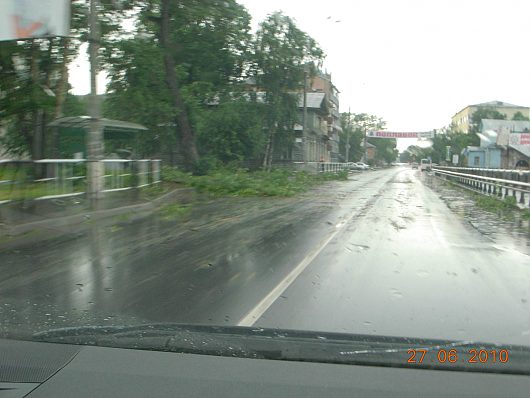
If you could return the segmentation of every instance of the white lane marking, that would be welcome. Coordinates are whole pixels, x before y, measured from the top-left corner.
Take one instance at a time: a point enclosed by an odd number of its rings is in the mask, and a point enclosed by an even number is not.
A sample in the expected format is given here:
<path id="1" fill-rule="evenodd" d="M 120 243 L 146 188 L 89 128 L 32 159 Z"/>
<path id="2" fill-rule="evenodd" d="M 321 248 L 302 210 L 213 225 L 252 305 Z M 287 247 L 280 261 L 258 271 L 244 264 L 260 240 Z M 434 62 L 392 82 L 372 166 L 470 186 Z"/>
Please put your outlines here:
<path id="1" fill-rule="evenodd" d="M 359 206 L 358 208 L 354 209 L 348 218 L 335 225 L 335 230 L 329 237 L 322 241 L 319 247 L 314 251 L 305 257 L 284 279 L 247 314 L 239 321 L 238 326 L 252 326 L 270 307 L 320 253 L 335 236 L 355 217 L 359 216 L 361 212 L 365 210 L 365 206 Z M 380 192 L 387 182 L 391 180 L 395 174 L 399 174 L 402 171 L 392 174 L 392 177 L 386 181 L 382 185 L 376 193 L 371 195 L 369 199 L 373 199 L 375 195 L 377 201 L 381 199 Z"/>
<path id="2" fill-rule="evenodd" d="M 238 326 L 252 326 L 282 294 L 307 267 L 336 235 L 341 229 L 336 229 L 328 238 L 324 240 L 317 250 L 308 255 L 266 296 L 244 317 L 239 321 Z"/>
<path id="3" fill-rule="evenodd" d="M 335 226 L 335 231 L 327 238 L 321 242 L 317 249 L 312 252 L 308 255 L 266 296 L 246 315 L 239 321 L 238 326 L 252 326 L 270 307 L 297 278 L 328 244 L 354 217 L 359 215 L 360 211 L 352 212 L 347 219 L 340 222 Z"/>

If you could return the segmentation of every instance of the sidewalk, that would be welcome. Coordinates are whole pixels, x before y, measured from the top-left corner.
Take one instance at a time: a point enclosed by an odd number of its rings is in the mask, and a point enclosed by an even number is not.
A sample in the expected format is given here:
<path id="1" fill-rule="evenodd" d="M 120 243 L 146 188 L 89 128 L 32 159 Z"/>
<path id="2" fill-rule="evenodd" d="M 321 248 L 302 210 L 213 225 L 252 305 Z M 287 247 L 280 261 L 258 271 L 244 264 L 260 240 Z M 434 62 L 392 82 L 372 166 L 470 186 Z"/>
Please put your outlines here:
<path id="1" fill-rule="evenodd" d="M 78 226 L 90 220 L 103 220 L 125 214 L 134 214 L 141 217 L 167 203 L 188 203 L 194 200 L 196 191 L 192 188 L 176 188 L 151 200 L 140 197 L 137 192 L 121 192 L 109 193 L 102 200 L 99 211 L 91 211 L 85 198 L 75 197 L 58 200 L 44 200 L 40 201 L 30 200 L 25 202 L 11 203 L 0 205 L 0 243 L 18 236 L 45 230 L 66 233 L 79 229 Z"/>

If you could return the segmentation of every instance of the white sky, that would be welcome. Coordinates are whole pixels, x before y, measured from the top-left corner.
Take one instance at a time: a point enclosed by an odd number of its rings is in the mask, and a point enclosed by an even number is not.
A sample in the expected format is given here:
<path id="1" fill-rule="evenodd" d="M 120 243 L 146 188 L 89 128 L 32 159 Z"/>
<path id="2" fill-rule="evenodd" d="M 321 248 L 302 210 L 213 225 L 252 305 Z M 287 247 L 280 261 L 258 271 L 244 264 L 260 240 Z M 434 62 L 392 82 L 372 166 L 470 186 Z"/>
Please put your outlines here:
<path id="1" fill-rule="evenodd" d="M 394 131 L 426 131 L 448 125 L 453 114 L 468 104 L 497 100 L 526 106 L 530 105 L 530 0 L 324 0 L 238 0 L 252 13 L 254 29 L 269 13 L 280 10 L 295 19 L 298 26 L 318 42 L 327 55 L 324 65 L 340 92 L 341 111 L 364 112 L 381 116 L 387 123 L 387 129 Z M 88 93 L 88 72 L 85 61 L 73 66 L 71 82 L 75 93 Z M 410 142 L 400 140 L 400 147 L 406 147 Z"/>

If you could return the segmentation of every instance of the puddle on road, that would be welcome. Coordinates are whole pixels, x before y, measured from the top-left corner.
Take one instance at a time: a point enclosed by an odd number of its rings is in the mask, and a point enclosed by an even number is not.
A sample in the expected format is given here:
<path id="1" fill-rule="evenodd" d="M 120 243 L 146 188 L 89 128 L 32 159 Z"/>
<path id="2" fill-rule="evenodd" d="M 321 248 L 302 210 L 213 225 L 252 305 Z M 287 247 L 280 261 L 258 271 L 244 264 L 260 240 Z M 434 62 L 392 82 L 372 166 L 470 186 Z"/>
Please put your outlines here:
<path id="1" fill-rule="evenodd" d="M 426 185 L 439 195 L 444 202 L 453 212 L 461 217 L 480 233 L 497 243 L 507 242 L 508 241 L 520 251 L 526 254 L 530 255 L 530 220 L 525 220 L 521 219 L 519 214 L 515 213 L 512 217 L 508 217 L 508 213 L 500 211 L 497 214 L 489 212 L 479 207 L 463 188 L 454 187 L 435 177 L 431 177 L 425 180 Z"/>

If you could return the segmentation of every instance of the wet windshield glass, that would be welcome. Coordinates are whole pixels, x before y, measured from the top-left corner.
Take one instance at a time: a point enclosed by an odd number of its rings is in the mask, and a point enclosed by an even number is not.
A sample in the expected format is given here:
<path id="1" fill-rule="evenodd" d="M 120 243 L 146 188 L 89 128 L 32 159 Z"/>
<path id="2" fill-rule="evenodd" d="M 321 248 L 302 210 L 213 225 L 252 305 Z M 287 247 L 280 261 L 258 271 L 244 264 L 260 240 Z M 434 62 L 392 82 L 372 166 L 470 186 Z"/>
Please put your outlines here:
<path id="1" fill-rule="evenodd" d="M 481 343 L 489 344 L 485 362 L 499 366 L 501 355 L 519 355 L 515 348 L 503 354 L 494 344 L 530 346 L 530 100 L 526 50 L 530 29 L 526 20 L 530 7 L 526 2 L 390 0 L 312 3 L 294 1 L 220 0 L 73 2 L 5 0 L 0 4 L 0 338 L 25 339 L 64 338 L 71 342 L 160 349 L 160 338 L 176 332 L 172 324 L 247 328 L 247 337 L 227 329 L 218 341 L 212 328 L 212 347 L 236 347 L 241 356 L 277 352 L 261 345 L 284 338 L 332 347 L 321 356 L 310 349 L 282 355 L 291 358 L 306 352 L 311 358 L 350 357 L 382 346 L 366 346 L 366 336 L 384 336 L 384 351 L 396 346 L 465 347 L 467 356 L 480 355 Z M 353 336 L 363 336 L 349 349 L 340 344 Z M 504 358 L 506 366 L 524 362 Z M 250 345 L 258 332 L 259 348 Z"/>

